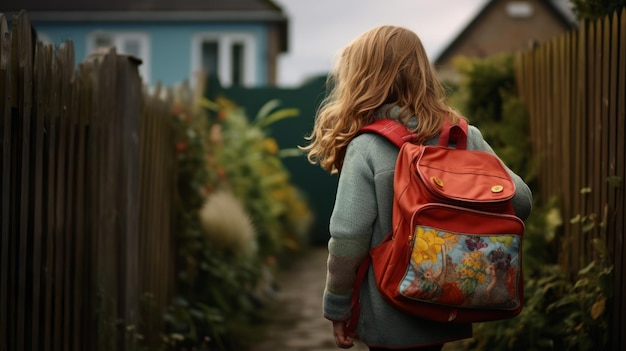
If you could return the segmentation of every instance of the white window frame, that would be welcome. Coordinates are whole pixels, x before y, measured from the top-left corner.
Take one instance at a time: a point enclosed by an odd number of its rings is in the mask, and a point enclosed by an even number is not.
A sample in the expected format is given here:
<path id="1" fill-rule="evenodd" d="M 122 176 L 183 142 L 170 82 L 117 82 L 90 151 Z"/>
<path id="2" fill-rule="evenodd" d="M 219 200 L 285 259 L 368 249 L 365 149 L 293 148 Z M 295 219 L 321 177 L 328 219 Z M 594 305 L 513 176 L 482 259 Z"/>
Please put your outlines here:
<path id="1" fill-rule="evenodd" d="M 506 4 L 506 9 L 507 13 L 510 17 L 520 19 L 524 19 L 532 17 L 534 13 L 534 9 L 532 4 L 528 1 L 511 1 Z"/>
<path id="2" fill-rule="evenodd" d="M 225 87 L 230 87 L 233 83 L 231 74 L 232 70 L 232 48 L 234 44 L 243 44 L 243 59 L 244 63 L 243 72 L 243 86 L 250 87 L 257 85 L 255 58 L 256 48 L 256 43 L 252 34 L 243 32 L 229 32 L 217 31 L 215 32 L 204 32 L 195 34 L 192 39 L 191 58 L 191 77 L 194 77 L 202 68 L 202 46 L 205 41 L 217 42 L 218 46 L 218 75 L 221 85 Z"/>
<path id="3" fill-rule="evenodd" d="M 149 34 L 142 32 L 120 31 L 113 31 L 100 30 L 90 33 L 87 37 L 87 49 L 88 55 L 97 49 L 96 44 L 96 39 L 100 36 L 107 36 L 111 38 L 114 46 L 115 46 L 118 54 L 126 55 L 131 53 L 124 52 L 124 42 L 129 41 L 135 41 L 139 43 L 139 58 L 142 62 L 138 68 L 141 77 L 144 83 L 149 84 L 150 80 L 150 45 Z"/>

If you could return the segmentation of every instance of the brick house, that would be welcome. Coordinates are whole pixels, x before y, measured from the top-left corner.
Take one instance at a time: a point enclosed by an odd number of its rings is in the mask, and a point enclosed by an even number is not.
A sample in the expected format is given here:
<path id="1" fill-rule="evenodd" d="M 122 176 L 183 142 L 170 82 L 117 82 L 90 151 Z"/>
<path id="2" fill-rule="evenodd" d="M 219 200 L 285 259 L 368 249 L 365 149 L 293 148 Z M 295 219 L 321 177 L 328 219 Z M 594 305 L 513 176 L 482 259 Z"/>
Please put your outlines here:
<path id="1" fill-rule="evenodd" d="M 471 58 L 483 58 L 505 52 L 513 52 L 527 49 L 534 43 L 540 43 L 545 42 L 576 27 L 576 21 L 568 0 L 492 0 L 487 2 L 481 11 L 439 55 L 434 61 L 434 65 L 438 70 L 442 79 L 453 80 L 457 79 L 453 66 L 453 59 L 458 56 L 463 56 Z"/>

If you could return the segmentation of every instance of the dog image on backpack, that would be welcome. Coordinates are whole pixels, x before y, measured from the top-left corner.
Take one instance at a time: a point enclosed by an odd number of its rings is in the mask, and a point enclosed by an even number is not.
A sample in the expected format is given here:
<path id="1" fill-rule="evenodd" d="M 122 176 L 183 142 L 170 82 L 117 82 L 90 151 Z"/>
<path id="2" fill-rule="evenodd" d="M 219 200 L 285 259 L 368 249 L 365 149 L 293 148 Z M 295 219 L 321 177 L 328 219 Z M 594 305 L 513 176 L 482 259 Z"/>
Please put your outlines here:
<path id="1" fill-rule="evenodd" d="M 333 174 L 338 174 L 337 190 L 329 227 L 327 274 L 323 300 L 323 316 L 331 322 L 337 348 L 351 348 L 357 340 L 372 350 L 441 350 L 447 342 L 472 337 L 472 323 L 516 317 L 523 308 L 522 246 L 525 220 L 531 212 L 532 194 L 527 184 L 501 161 L 476 127 L 446 102 L 445 92 L 417 34 L 403 27 L 383 25 L 361 34 L 342 50 L 328 77 L 329 91 L 317 111 L 312 132 L 306 138 L 308 144 L 301 147 L 310 162 Z"/>

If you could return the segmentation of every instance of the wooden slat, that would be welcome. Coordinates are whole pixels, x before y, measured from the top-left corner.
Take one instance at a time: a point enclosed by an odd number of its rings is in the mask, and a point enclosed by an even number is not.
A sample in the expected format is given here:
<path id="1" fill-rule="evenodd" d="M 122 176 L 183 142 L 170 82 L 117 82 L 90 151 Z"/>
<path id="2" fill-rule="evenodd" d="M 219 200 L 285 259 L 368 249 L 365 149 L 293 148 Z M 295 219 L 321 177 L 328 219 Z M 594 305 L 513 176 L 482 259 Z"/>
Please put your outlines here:
<path id="1" fill-rule="evenodd" d="M 561 144 L 559 147 L 562 163 L 561 172 L 561 190 L 563 213 L 571 213 L 571 203 L 573 195 L 570 190 L 571 188 L 571 182 L 572 162 L 571 157 L 562 157 L 571 154 L 571 121 L 570 117 L 572 112 L 570 98 L 572 91 L 572 61 L 570 60 L 571 54 L 571 34 L 567 34 L 559 39 L 558 44 L 559 60 L 559 66 L 561 70 L 561 80 L 556 82 L 562 82 L 562 85 L 558 85 L 560 92 L 561 90 L 559 109 L 560 113 L 559 118 L 560 124 L 560 128 L 562 132 Z"/>
<path id="2" fill-rule="evenodd" d="M 48 92 L 44 89 L 45 81 L 49 79 L 47 75 L 45 59 L 46 59 L 45 53 L 42 42 L 37 42 L 35 52 L 34 79 L 35 83 L 34 88 L 34 99 L 36 106 L 34 112 L 34 120 L 35 124 L 34 133 L 35 145 L 34 156 L 34 182 L 33 186 L 34 194 L 33 198 L 34 202 L 32 226 L 33 226 L 32 276 L 31 289 L 32 293 L 31 328 L 31 335 L 27 338 L 32 342 L 31 349 L 35 350 L 39 350 L 40 335 L 40 311 L 42 279 L 41 275 L 42 265 L 42 229 L 43 193 L 44 189 L 43 176 L 44 171 L 43 167 L 44 147 L 44 120 L 43 116 L 45 112 L 44 106 L 45 96 Z"/>
<path id="3" fill-rule="evenodd" d="M 75 81 L 76 83 L 75 99 L 76 105 L 75 115 L 77 131 L 76 154 L 75 181 L 76 189 L 75 193 L 74 216 L 75 233 L 74 262 L 73 270 L 74 284 L 72 293 L 73 297 L 71 350 L 82 350 L 83 323 L 87 320 L 84 315 L 82 306 L 85 299 L 85 287 L 88 282 L 85 278 L 86 244 L 86 237 L 88 233 L 85 223 L 85 207 L 89 205 L 86 200 L 87 196 L 86 184 L 86 158 L 87 138 L 86 133 L 89 116 L 89 103 L 91 99 L 90 79 L 80 69 Z"/>
<path id="4" fill-rule="evenodd" d="M 618 94 L 619 74 L 620 69 L 618 65 L 620 44 L 619 41 L 619 20 L 617 11 L 613 16 L 606 31 L 610 33 L 608 44 L 611 51 L 609 54 L 610 61 L 609 73 L 607 76 L 608 86 L 607 97 L 608 101 L 617 101 L 621 98 Z M 606 141 L 607 147 L 607 154 L 606 177 L 615 177 L 617 174 L 617 154 L 614 145 L 618 145 L 618 141 L 617 118 L 610 118 L 617 115 L 618 104 L 608 104 L 606 127 L 607 131 Z M 613 214 L 616 210 L 617 190 L 609 181 L 606 187 L 607 191 L 607 231 L 606 246 L 612 257 L 622 256 L 626 251 L 621 247 L 613 244 L 618 235 L 611 237 L 611 233 L 616 233 L 617 223 L 612 223 Z M 622 279 L 620 275 L 622 270 L 617 259 L 614 265 L 614 270 L 616 277 L 616 282 L 613 292 L 614 296 L 620 296 L 619 291 L 620 285 L 618 281 Z M 612 324 L 618 326 L 620 322 L 619 312 L 612 315 Z M 615 301 L 615 307 L 614 311 L 622 311 L 621 307 L 623 303 L 620 298 L 619 301 Z M 618 344 L 618 335 L 612 335 L 611 342 L 614 346 Z"/>
<path id="5" fill-rule="evenodd" d="M 621 186 L 615 202 L 615 213 L 618 214 L 614 229 L 615 236 L 612 241 L 614 247 L 621 248 L 621 252 L 616 252 L 613 257 L 616 281 L 615 285 L 614 299 L 616 303 L 615 316 L 613 325 L 614 345 L 618 350 L 626 347 L 626 333 L 615 331 L 622 331 L 626 329 L 626 280 L 625 275 L 626 257 L 626 244 L 624 240 L 624 234 L 626 230 L 626 205 L 625 201 L 626 195 L 626 158 L 625 154 L 626 146 L 625 140 L 626 134 L 626 42 L 626 8 L 621 11 L 619 19 L 619 28 L 615 28 L 618 48 L 617 52 L 617 68 L 618 86 L 616 94 L 617 109 L 615 115 L 616 121 L 616 139 L 615 150 L 617 151 L 615 172 L 617 176 L 621 178 Z M 618 22 L 616 17 L 615 22 Z"/>
<path id="6" fill-rule="evenodd" d="M 45 272 L 45 292 L 44 303 L 43 340 L 42 344 L 43 350 L 48 351 L 53 350 L 54 314 L 54 305 L 53 301 L 55 264 L 55 251 L 56 215 L 55 211 L 57 202 L 56 195 L 56 190 L 57 180 L 56 176 L 57 154 L 57 135 L 60 109 L 59 96 L 56 83 L 58 78 L 57 69 L 57 60 L 54 54 L 52 46 L 48 46 L 47 49 L 50 60 L 48 61 L 50 76 L 50 80 L 46 82 L 46 86 L 49 114 L 47 114 L 45 122 L 46 128 L 46 144 L 47 156 L 45 162 L 45 171 L 47 184 L 45 220 L 45 249 L 46 253 Z"/>
<path id="7" fill-rule="evenodd" d="M 76 263 L 76 246 L 79 234 L 76 227 L 76 194 L 78 145 L 77 140 L 78 128 L 77 105 L 75 84 L 64 84 L 63 97 L 66 115 L 67 130 L 66 174 L 66 182 L 64 216 L 65 228 L 63 245 L 65 245 L 64 274 L 64 300 L 66 301 L 63 305 L 63 350 L 72 350 L 73 338 L 73 323 L 72 318 L 76 307 L 74 295 L 76 280 L 73 275 Z M 69 44 L 65 52 L 67 56 L 64 81 L 68 83 L 73 82 L 74 66 L 72 58 L 74 54 L 73 45 Z"/>
<path id="8" fill-rule="evenodd" d="M 116 59 L 117 76 L 113 93 L 118 104 L 115 112 L 119 119 L 117 126 L 119 129 L 116 134 L 120 135 L 120 143 L 121 151 L 119 159 L 121 170 L 121 192 L 118 205 L 120 210 L 122 222 L 120 228 L 120 255 L 121 259 L 120 282 L 124 292 L 120 297 L 121 301 L 120 319 L 124 321 L 124 325 L 138 325 L 139 298 L 141 294 L 139 280 L 139 204 L 138 200 L 139 178 L 139 142 L 137 138 L 140 128 L 139 124 L 141 111 L 141 106 L 135 102 L 142 100 L 141 79 L 138 73 L 137 62 L 129 57 L 119 55 Z"/>
<path id="9" fill-rule="evenodd" d="M 603 76 L 605 60 L 603 49 L 604 43 L 603 20 L 601 19 L 595 21 L 595 61 L 593 79 L 594 83 L 593 104 L 591 115 L 592 126 L 589 132 L 592 142 L 592 148 L 590 148 L 590 162 L 591 167 L 589 170 L 589 185 L 592 189 L 589 204 L 588 213 L 597 216 L 601 216 L 601 210 L 604 206 L 601 202 L 601 196 L 604 183 L 601 179 L 602 171 L 602 144 L 604 140 L 602 138 L 602 111 L 604 107 L 603 94 L 603 82 L 606 78 Z M 591 240 L 586 240 L 586 253 L 583 264 L 591 261 L 595 258 L 596 254 Z M 595 226 L 592 232 L 590 233 L 592 237 L 598 238 L 599 226 Z M 599 219 L 595 222 L 599 224 Z"/>
<path id="10" fill-rule="evenodd" d="M 576 71 L 577 83 L 576 100 L 577 102 L 576 111 L 574 115 L 576 125 L 573 131 L 575 140 L 574 154 L 580 156 L 575 158 L 575 170 L 572 174 L 574 182 L 572 193 L 579 195 L 574 198 L 573 212 L 565 215 L 564 222 L 569 223 L 570 218 L 583 214 L 584 206 L 584 201 L 580 195 L 580 191 L 585 185 L 585 172 L 584 167 L 586 160 L 585 154 L 586 144 L 586 130 L 585 119 L 587 107 L 586 103 L 587 99 L 585 87 L 587 83 L 586 69 L 584 68 L 590 63 L 587 56 L 588 26 L 587 22 L 583 21 L 580 29 L 578 47 L 578 66 Z M 569 260 L 562 263 L 564 267 L 572 267 L 570 277 L 580 266 L 580 258 L 582 251 L 579 244 L 575 239 L 578 235 L 574 235 L 574 231 L 580 231 L 580 225 L 570 225 L 564 233 L 567 237 L 566 240 L 572 245 L 564 250 L 569 254 Z"/>
<path id="11" fill-rule="evenodd" d="M 101 175 L 99 179 L 99 190 L 98 194 L 101 217 L 100 226 L 101 233 L 98 238 L 97 247 L 99 254 L 97 263 L 96 274 L 99 279 L 97 283 L 101 287 L 103 296 L 100 302 L 102 314 L 99 318 L 98 330 L 108 331 L 112 337 L 99 336 L 98 345 L 100 350 L 116 349 L 120 348 L 117 331 L 111 328 L 109 320 L 116 320 L 119 309 L 119 295 L 120 291 L 119 282 L 120 275 L 119 248 L 120 239 L 118 229 L 119 221 L 116 204 L 116 198 L 120 189 L 118 156 L 121 152 L 119 136 L 116 132 L 116 123 L 119 123 L 119 117 L 113 113 L 117 108 L 117 103 L 111 93 L 115 87 L 115 75 L 106 72 L 115 72 L 115 59 L 110 55 L 104 54 L 98 57 L 96 74 L 97 80 L 98 98 L 95 117 L 101 122 L 101 136 L 99 155 L 101 166 Z"/>
<path id="12" fill-rule="evenodd" d="M 609 185 L 608 181 L 609 171 L 609 148 L 611 148 L 610 141 L 610 107 L 609 103 L 612 80 L 611 68 L 612 52 L 612 40 L 614 39 L 611 34 L 611 20 L 607 16 L 602 22 L 603 43 L 602 44 L 602 82 L 600 118 L 600 128 L 599 137 L 600 141 L 599 160 L 600 167 L 598 171 L 598 208 L 598 223 L 601 225 L 606 225 L 604 215 L 609 205 L 608 201 Z M 597 235 L 601 239 L 606 242 L 607 236 L 606 227 L 599 227 Z M 595 256 L 596 259 L 600 258 L 596 251 Z"/>
<path id="13" fill-rule="evenodd" d="M 29 240 L 33 230 L 29 228 L 31 221 L 30 183 L 31 173 L 31 153 L 32 93 L 32 67 L 33 45 L 31 40 L 32 36 L 30 23 L 24 11 L 19 14 L 17 29 L 17 33 L 14 37 L 19 55 L 18 60 L 19 88 L 18 111 L 21 118 L 21 148 L 20 175 L 21 179 L 19 201 L 19 244 L 17 273 L 18 277 L 16 330 L 17 328 L 16 345 L 18 350 L 26 349 L 27 322 L 26 299 L 28 274 L 27 267 Z"/>
<path id="14" fill-rule="evenodd" d="M 2 166 L 0 189 L 1 194 L 0 199 L 0 244 L 0 350 L 8 350 L 9 308 L 9 270 L 1 267 L 9 267 L 10 234 L 11 198 L 10 194 L 11 182 L 11 137 L 12 133 L 11 118 L 11 84 L 10 80 L 11 74 L 11 57 L 11 40 L 6 17 L 0 12 L 0 118 L 0 135 L 2 135 L 1 151 L 2 159 L 1 168 Z"/>
<path id="15" fill-rule="evenodd" d="M 94 311 L 100 308 L 97 299 L 98 292 L 94 289 L 100 284 L 97 272 L 99 257 L 98 245 L 101 232 L 102 213 L 99 195 L 102 175 L 101 162 L 101 148 L 102 132 L 101 121 L 97 112 L 98 96 L 97 81 L 95 75 L 95 67 L 89 62 L 83 62 L 81 65 L 83 73 L 86 77 L 85 84 L 89 87 L 90 95 L 88 110 L 89 118 L 88 126 L 86 164 L 86 189 L 89 205 L 86 211 L 86 230 L 88 234 L 85 245 L 86 254 L 89 258 L 86 264 L 84 302 L 87 307 L 85 311 Z M 85 317 L 89 322 L 82 334 L 84 349 L 97 350 L 98 341 L 96 316 L 92 313 L 85 313 Z"/>
<path id="16" fill-rule="evenodd" d="M 54 327 L 52 335 L 53 341 L 53 350 L 66 349 L 64 338 L 66 328 L 64 304 L 72 303 L 65 294 L 65 281 L 70 278 L 65 275 L 66 267 L 69 263 L 67 259 L 66 242 L 67 224 L 65 220 L 66 196 L 68 183 L 66 183 L 67 171 L 66 166 L 68 162 L 68 147 L 69 119 L 67 107 L 70 102 L 68 98 L 69 67 L 72 62 L 68 62 L 67 45 L 62 45 L 57 52 L 58 62 L 58 72 L 59 80 L 56 88 L 59 92 L 59 123 L 57 145 L 56 184 L 55 225 L 53 239 L 55 243 L 54 264 L 54 304 L 53 319 Z"/>

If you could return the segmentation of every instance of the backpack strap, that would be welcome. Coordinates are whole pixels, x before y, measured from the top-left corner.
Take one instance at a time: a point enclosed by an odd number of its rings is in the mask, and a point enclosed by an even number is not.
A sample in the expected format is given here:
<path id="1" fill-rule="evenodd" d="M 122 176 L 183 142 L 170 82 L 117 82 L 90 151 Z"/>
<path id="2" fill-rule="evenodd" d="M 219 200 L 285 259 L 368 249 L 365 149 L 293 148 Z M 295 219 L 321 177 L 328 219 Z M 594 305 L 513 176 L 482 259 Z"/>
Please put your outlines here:
<path id="1" fill-rule="evenodd" d="M 400 148 L 404 142 L 410 141 L 414 138 L 414 134 L 407 130 L 405 126 L 398 122 L 394 120 L 390 119 L 379 119 L 370 124 L 363 127 L 359 130 L 358 134 L 369 132 L 373 132 L 385 137 L 396 146 Z"/>
<path id="2" fill-rule="evenodd" d="M 353 292 L 351 298 L 351 303 L 348 311 L 349 315 L 346 316 L 345 325 L 345 329 L 348 336 L 353 337 L 357 337 L 356 330 L 358 323 L 361 309 L 360 294 L 361 287 L 364 282 L 367 273 L 371 262 L 371 255 L 368 253 L 359 266 L 357 270 L 353 287 Z"/>
<path id="3" fill-rule="evenodd" d="M 451 124 L 449 120 L 445 118 L 440 135 L 438 145 L 441 146 L 448 147 L 451 142 L 455 143 L 457 149 L 467 149 L 468 129 L 468 123 L 466 119 L 460 118 L 458 124 Z"/>
<path id="4" fill-rule="evenodd" d="M 376 133 L 386 138 L 399 148 L 406 142 L 409 142 L 415 139 L 415 134 L 411 133 L 403 124 L 391 119 L 379 119 L 368 125 L 361 128 L 356 135 L 369 132 Z M 451 124 L 449 120 L 445 118 L 440 135 L 438 145 L 448 147 L 450 143 L 455 143 L 457 149 L 467 149 L 468 127 L 468 122 L 461 118 L 457 124 Z"/>

